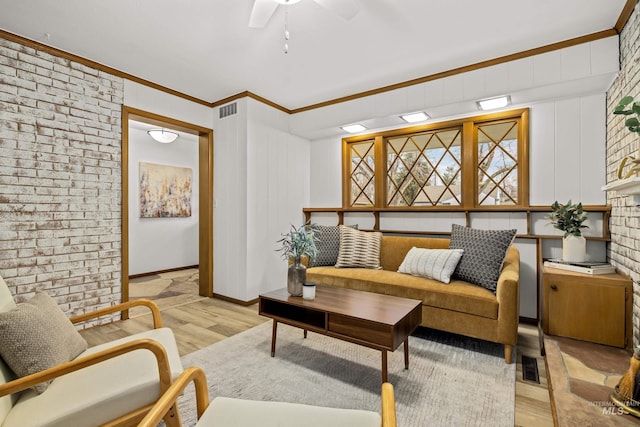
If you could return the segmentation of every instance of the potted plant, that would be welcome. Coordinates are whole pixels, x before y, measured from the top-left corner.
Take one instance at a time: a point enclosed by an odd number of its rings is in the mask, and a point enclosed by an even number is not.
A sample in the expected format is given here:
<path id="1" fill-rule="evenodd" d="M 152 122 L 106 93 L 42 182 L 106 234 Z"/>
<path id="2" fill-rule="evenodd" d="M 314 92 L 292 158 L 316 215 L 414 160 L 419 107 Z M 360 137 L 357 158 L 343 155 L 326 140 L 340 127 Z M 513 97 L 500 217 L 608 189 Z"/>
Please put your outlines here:
<path id="1" fill-rule="evenodd" d="M 583 208 L 582 203 L 574 204 L 570 200 L 565 204 L 561 204 L 556 201 L 551 205 L 551 213 L 547 216 L 554 228 L 558 229 L 564 232 L 563 239 L 563 260 L 569 262 L 584 262 L 586 259 L 586 241 L 582 234 L 582 229 L 589 227 L 583 224 L 586 220 L 588 215 Z"/>
<path id="2" fill-rule="evenodd" d="M 625 125 L 630 132 L 640 134 L 640 101 L 634 102 L 634 98 L 631 96 L 625 96 L 620 100 L 613 113 L 617 115 L 632 116 L 627 118 L 625 121 Z M 620 161 L 617 172 L 617 179 L 624 179 L 629 178 L 640 171 L 640 158 L 635 158 L 632 156 L 626 156 Z M 628 161 L 633 164 L 626 174 L 623 171 Z"/>
<path id="3" fill-rule="evenodd" d="M 312 260 L 317 256 L 317 249 L 315 244 L 316 234 L 316 230 L 308 224 L 304 224 L 298 228 L 292 225 L 288 233 L 282 234 L 282 238 L 277 242 L 281 244 L 280 251 L 284 259 L 292 259 L 293 261 L 288 270 L 287 290 L 293 296 L 301 296 L 303 292 L 302 286 L 306 280 L 306 268 L 301 262 L 302 257 L 308 256 Z"/>

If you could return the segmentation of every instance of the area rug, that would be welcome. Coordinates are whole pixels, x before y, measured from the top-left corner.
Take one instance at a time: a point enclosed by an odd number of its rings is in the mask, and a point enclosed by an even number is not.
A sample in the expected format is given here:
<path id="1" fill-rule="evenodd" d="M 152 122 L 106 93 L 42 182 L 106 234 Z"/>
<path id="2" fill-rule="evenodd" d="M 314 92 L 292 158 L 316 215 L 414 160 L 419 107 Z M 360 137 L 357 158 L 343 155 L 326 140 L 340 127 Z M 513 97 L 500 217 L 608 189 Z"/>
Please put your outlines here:
<path id="1" fill-rule="evenodd" d="M 358 345 L 312 333 L 304 340 L 302 330 L 279 323 L 275 357 L 270 357 L 271 321 L 182 357 L 184 366 L 199 366 L 206 372 L 210 397 L 223 396 L 266 401 L 281 401 L 342 408 L 354 408 L 380 412 L 381 353 Z M 502 345 L 423 328 L 410 338 L 410 368 L 405 371 L 402 346 L 388 357 L 389 382 L 394 385 L 398 426 L 514 426 L 515 364 L 505 365 Z M 195 401 L 191 385 L 180 399 L 179 404 L 184 426 L 195 425 Z"/>

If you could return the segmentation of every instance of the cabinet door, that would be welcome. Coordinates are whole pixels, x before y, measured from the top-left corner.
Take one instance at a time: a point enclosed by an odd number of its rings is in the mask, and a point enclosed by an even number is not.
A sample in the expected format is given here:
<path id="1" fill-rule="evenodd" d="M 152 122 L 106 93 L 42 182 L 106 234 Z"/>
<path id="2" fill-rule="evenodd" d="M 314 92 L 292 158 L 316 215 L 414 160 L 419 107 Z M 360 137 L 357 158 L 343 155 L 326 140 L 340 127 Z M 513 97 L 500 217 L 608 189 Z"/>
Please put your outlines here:
<path id="1" fill-rule="evenodd" d="M 619 286 L 591 283 L 584 281 L 565 280 L 553 276 L 548 278 L 545 289 L 548 294 L 548 322 L 548 332 L 553 335 L 569 337 L 592 342 L 621 347 L 625 347 L 625 287 Z"/>

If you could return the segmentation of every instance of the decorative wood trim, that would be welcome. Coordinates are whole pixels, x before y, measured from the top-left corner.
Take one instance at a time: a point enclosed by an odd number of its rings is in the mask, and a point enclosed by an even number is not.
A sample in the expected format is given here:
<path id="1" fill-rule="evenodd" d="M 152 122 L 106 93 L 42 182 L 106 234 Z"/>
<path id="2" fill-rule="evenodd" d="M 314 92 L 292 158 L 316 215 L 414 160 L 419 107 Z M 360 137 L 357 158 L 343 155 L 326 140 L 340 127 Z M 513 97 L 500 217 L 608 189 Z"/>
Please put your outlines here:
<path id="1" fill-rule="evenodd" d="M 380 208 L 372 207 L 366 208 L 362 207 L 354 208 L 303 208 L 303 214 L 311 219 L 312 213 L 336 213 L 340 219 L 339 225 L 343 223 L 344 214 L 353 212 L 364 213 L 371 213 L 375 219 L 374 231 L 379 231 L 390 234 L 406 234 L 444 236 L 449 236 L 450 232 L 437 231 L 393 230 L 379 230 L 379 215 L 386 212 L 401 213 L 418 213 L 422 212 L 429 213 L 464 213 L 467 225 L 470 224 L 471 215 L 478 212 L 493 213 L 497 212 L 518 213 L 526 213 L 527 233 L 517 235 L 516 238 L 531 239 L 562 239 L 562 235 L 545 235 L 531 234 L 531 213 L 538 212 L 551 212 L 551 206 L 529 206 L 525 207 L 511 206 L 500 206 L 489 209 L 485 207 L 473 207 L 469 208 L 450 206 L 437 206 L 433 207 L 400 207 Z M 588 240 L 609 242 L 611 238 L 608 223 L 612 207 L 608 205 L 584 205 L 584 211 L 603 214 L 603 236 L 584 236 Z"/>
<path id="2" fill-rule="evenodd" d="M 199 207 L 200 213 L 198 226 L 199 230 L 199 294 L 203 296 L 212 297 L 213 293 L 213 289 L 214 267 L 213 263 L 214 255 L 213 232 L 214 206 L 214 137 L 212 129 L 205 132 L 199 133 L 198 139 L 199 179 Z"/>
<path id="3" fill-rule="evenodd" d="M 216 299 L 218 299 L 239 305 L 247 307 L 258 303 L 259 299 L 260 298 L 257 298 L 247 301 L 237 299 L 223 295 L 215 293 L 213 293 L 212 297 Z"/>
<path id="4" fill-rule="evenodd" d="M 291 110 L 267 99 L 253 93 L 249 91 L 245 91 L 239 93 L 217 101 L 210 103 L 209 106 L 213 108 L 247 97 L 263 103 L 276 109 L 288 114 L 291 114 Z"/>
<path id="5" fill-rule="evenodd" d="M 0 29 L 0 37 L 61 57 L 68 59 L 105 72 L 181 98 L 195 103 L 213 108 L 245 97 L 249 97 L 288 114 L 295 114 L 386 92 L 488 67 L 499 64 L 577 45 L 619 34 L 629 18 L 638 0 L 628 0 L 614 28 L 574 38 L 508 55 L 437 73 L 398 83 L 297 108 L 291 109 L 285 107 L 249 91 L 244 91 L 220 100 L 209 102 L 138 77 L 120 70 L 111 67 L 13 33 Z"/>
<path id="6" fill-rule="evenodd" d="M 303 112 L 349 101 L 415 85 L 456 75 L 516 60 L 541 54 L 589 42 L 617 35 L 618 33 L 615 28 L 598 32 L 566 40 L 508 55 L 437 73 L 406 81 L 330 100 L 290 110 L 292 114 Z"/>
<path id="7" fill-rule="evenodd" d="M 459 124 L 458 126 L 462 125 L 461 146 L 461 198 L 460 203 L 464 206 L 477 206 L 477 201 L 474 196 L 478 185 L 477 171 L 475 167 L 477 164 L 477 143 L 474 137 L 475 128 L 474 123 L 470 121 L 466 121 Z M 469 218 L 467 213 L 466 217 L 467 225 L 469 225 Z"/>
<path id="8" fill-rule="evenodd" d="M 130 107 L 123 106 L 121 122 L 123 131 L 122 150 L 122 271 L 122 301 L 128 301 L 129 291 L 129 252 L 128 213 L 129 209 L 128 196 L 128 166 L 129 161 L 128 154 L 128 125 L 130 119 L 163 127 L 168 127 L 198 137 L 199 167 L 200 208 L 199 227 L 199 294 L 208 297 L 213 296 L 213 152 L 213 130 L 208 128 Z M 128 318 L 128 313 L 125 313 L 123 318 Z"/>
<path id="9" fill-rule="evenodd" d="M 633 12 L 634 9 L 639 0 L 627 0 L 625 5 L 614 27 L 618 34 L 621 33 Z"/>
<path id="10" fill-rule="evenodd" d="M 0 37 L 50 54 L 56 56 L 64 58 L 87 66 L 149 87 L 184 99 L 201 105 L 210 106 L 209 102 L 180 92 L 138 77 L 120 70 L 111 67 L 65 51 L 15 34 L 4 30 L 0 29 Z"/>
<path id="11" fill-rule="evenodd" d="M 196 265 L 179 267 L 174 268 L 161 270 L 144 273 L 131 275 L 130 274 L 129 279 L 139 278 L 144 277 L 156 275 L 169 272 L 181 271 L 184 270 L 197 268 L 200 266 Z"/>
<path id="12" fill-rule="evenodd" d="M 518 138 L 519 142 L 519 157 L 518 162 L 519 180 L 519 186 L 518 191 L 521 198 L 520 203 L 522 205 L 528 205 L 529 198 L 530 194 L 529 190 L 530 178 L 529 167 L 530 163 L 529 154 L 529 111 L 528 109 L 521 114 L 519 126 L 519 134 Z"/>
<path id="13" fill-rule="evenodd" d="M 394 137 L 407 137 L 417 134 L 431 131 L 436 132 L 452 129 L 459 129 L 461 142 L 461 198 L 460 202 L 463 207 L 472 206 L 489 211 L 496 209 L 485 205 L 479 207 L 476 195 L 478 188 L 478 127 L 492 122 L 503 121 L 517 122 L 518 130 L 518 151 L 517 155 L 518 171 L 518 206 L 527 206 L 529 193 L 528 184 L 528 116 L 529 108 L 518 109 L 484 114 L 446 121 L 430 123 L 367 134 L 342 138 L 342 203 L 344 208 L 355 209 L 350 207 L 352 203 L 351 196 L 351 144 L 368 142 L 372 141 L 374 145 L 375 167 L 374 174 L 375 192 L 374 203 L 376 209 L 384 209 L 388 202 L 387 197 L 388 168 L 387 161 L 387 141 Z M 422 209 L 433 209 L 437 207 L 431 206 Z"/>
<path id="14" fill-rule="evenodd" d="M 382 135 L 378 135 L 374 138 L 375 174 L 374 178 L 375 192 L 375 196 L 374 200 L 376 207 L 384 207 L 387 202 L 387 186 L 385 185 L 387 181 L 387 169 L 386 165 L 387 161 L 387 149 L 385 139 Z M 376 215 L 376 221 L 378 221 L 378 217 Z"/>

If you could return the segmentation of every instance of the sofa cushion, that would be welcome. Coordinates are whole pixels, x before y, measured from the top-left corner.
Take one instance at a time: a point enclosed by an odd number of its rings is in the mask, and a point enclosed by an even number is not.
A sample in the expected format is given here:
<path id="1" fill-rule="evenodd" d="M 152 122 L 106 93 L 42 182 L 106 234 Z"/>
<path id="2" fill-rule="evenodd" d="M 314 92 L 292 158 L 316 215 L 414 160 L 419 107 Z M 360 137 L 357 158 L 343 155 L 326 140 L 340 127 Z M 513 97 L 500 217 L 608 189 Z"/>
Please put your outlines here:
<path id="1" fill-rule="evenodd" d="M 404 273 L 436 280 L 445 283 L 450 283 L 450 277 L 455 269 L 463 253 L 462 249 L 430 249 L 413 247 L 407 254 L 403 262 L 397 272 Z"/>
<path id="2" fill-rule="evenodd" d="M 334 266 L 337 262 L 340 245 L 340 235 L 339 226 L 328 226 L 313 224 L 312 227 L 316 232 L 317 239 L 315 241 L 317 251 L 317 255 L 315 259 L 309 261 L 309 267 L 322 266 Z M 351 228 L 357 229 L 359 225 L 352 225 Z"/>
<path id="3" fill-rule="evenodd" d="M 321 427 L 329 426 L 336 427 L 378 427 L 382 424 L 380 414 L 374 412 L 361 410 L 323 407 L 283 402 L 245 400 L 225 397 L 216 397 L 210 404 L 203 416 L 198 422 L 196 426 L 239 427 L 251 426 L 272 427 L 292 426 Z"/>
<path id="4" fill-rule="evenodd" d="M 390 271 L 397 271 L 410 249 L 414 247 L 420 248 L 437 249 L 449 249 L 449 240 L 441 238 L 421 237 L 413 237 L 389 235 L 383 235 L 381 247 L 380 262 L 383 269 Z"/>
<path id="5" fill-rule="evenodd" d="M 359 268 L 357 267 L 376 269 L 380 269 L 380 249 L 382 233 L 378 232 L 364 232 L 343 225 L 339 226 L 340 234 L 340 245 L 338 257 L 335 267 L 340 268 Z"/>
<path id="6" fill-rule="evenodd" d="M 497 284 L 507 251 L 515 238 L 516 230 L 487 230 L 475 229 L 453 224 L 449 248 L 454 249 L 463 249 L 464 253 L 453 274 L 453 278 L 469 282 L 483 287 L 495 293 Z"/>
<path id="7" fill-rule="evenodd" d="M 29 425 L 35 425 L 51 427 L 90 427 L 103 424 L 118 416 L 152 403 L 159 398 L 159 375 L 155 357 L 150 351 L 138 350 L 56 378 L 45 392 L 39 395 L 31 390 L 24 391 L 4 422 L 3 427 L 21 427 Z M 139 333 L 91 348 L 82 353 L 78 357 L 89 355 L 140 338 L 148 338 L 156 340 L 165 348 L 174 380 L 182 371 L 182 365 L 173 333 L 170 328 L 160 328 Z"/>
<path id="8" fill-rule="evenodd" d="M 55 301 L 47 294 L 43 292 L 38 292 L 28 301 L 18 304 L 14 309 L 0 313 L 0 356 L 18 377 L 26 376 L 72 360 L 87 348 L 87 343 L 75 328 Z M 32 388 L 38 393 L 44 392 L 51 381 L 38 384 Z"/>
<path id="9" fill-rule="evenodd" d="M 485 288 L 462 281 L 452 280 L 448 285 L 431 279 L 403 274 L 394 271 L 365 269 L 361 268 L 347 269 L 339 269 L 332 267 L 315 267 L 307 270 L 307 280 L 315 282 L 319 285 L 323 284 L 333 286 L 372 292 L 419 300 L 426 305 L 459 312 L 466 313 L 497 320 L 498 312 L 498 302 L 494 294 Z"/>

